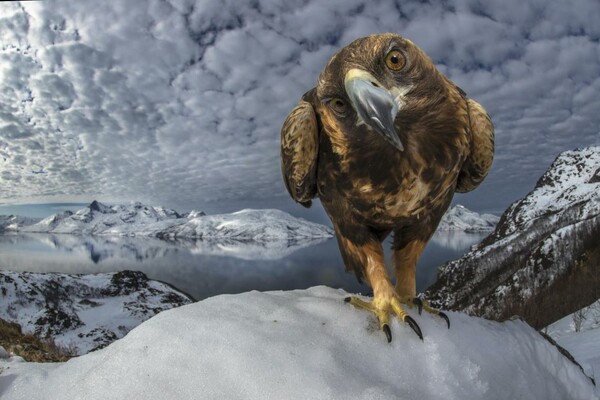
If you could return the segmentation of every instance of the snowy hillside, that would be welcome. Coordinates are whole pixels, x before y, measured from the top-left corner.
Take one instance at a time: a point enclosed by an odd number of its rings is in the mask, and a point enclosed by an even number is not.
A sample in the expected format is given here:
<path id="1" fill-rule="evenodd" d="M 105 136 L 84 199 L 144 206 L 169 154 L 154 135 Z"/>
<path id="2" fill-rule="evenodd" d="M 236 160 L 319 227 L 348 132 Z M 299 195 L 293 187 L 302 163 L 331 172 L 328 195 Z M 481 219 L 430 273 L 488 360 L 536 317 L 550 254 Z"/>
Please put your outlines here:
<path id="1" fill-rule="evenodd" d="M 20 232 L 39 233 L 62 233 L 86 235 L 123 236 L 150 236 L 164 238 L 191 238 L 209 241 L 227 239 L 242 241 L 256 241 L 279 240 L 290 241 L 333 237 L 333 231 L 325 226 L 294 217 L 282 211 L 273 209 L 252 210 L 248 209 L 230 214 L 208 215 L 195 211 L 182 215 L 171 209 L 149 206 L 138 203 L 126 206 L 120 205 L 110 207 L 94 201 L 89 206 L 74 213 L 68 212 L 53 215 L 35 224 L 21 228 Z"/>
<path id="2" fill-rule="evenodd" d="M 442 218 L 437 229 L 439 231 L 448 231 L 455 230 L 469 232 L 493 231 L 500 218 L 492 214 L 480 214 L 470 210 L 461 205 L 457 205 L 449 209 L 448 209 Z"/>
<path id="3" fill-rule="evenodd" d="M 600 274 L 596 273 L 600 257 L 600 147 L 591 147 L 562 153 L 539 180 L 533 191 L 524 198 L 511 205 L 501 217 L 495 231 L 479 245 L 460 259 L 446 264 L 440 268 L 438 281 L 428 289 L 428 297 L 438 306 L 445 309 L 464 310 L 472 314 L 500 320 L 519 315 L 536 328 L 541 328 L 599 298 Z"/>
<path id="4" fill-rule="evenodd" d="M 577 315 L 571 314 L 552 324 L 546 328 L 546 332 L 561 346 L 570 352 L 583 367 L 587 375 L 594 378 L 596 382 L 600 381 L 600 300 L 595 303 L 576 312 Z M 576 329 L 576 324 L 579 325 Z"/>
<path id="5" fill-rule="evenodd" d="M 84 354 L 92 350 L 103 347 L 124 335 L 142 322 L 162 311 L 190 303 L 192 299 L 164 283 L 149 280 L 143 273 L 128 271 L 93 275 L 41 274 L 37 273 L 0 271 L 0 281 L 2 289 L 0 293 L 0 318 L 20 324 L 24 332 L 37 334 L 41 337 L 52 337 L 58 345 L 74 349 L 77 354 Z"/>
<path id="6" fill-rule="evenodd" d="M 141 398 L 146 399 L 345 399 L 511 399 L 587 400 L 598 398 L 598 392 L 584 374 L 535 331 L 521 321 L 496 323 L 451 312 L 452 328 L 448 330 L 444 322 L 430 315 L 415 316 L 424 332 L 424 341 L 419 340 L 409 327 L 392 321 L 394 340 L 388 344 L 371 316 L 344 303 L 345 292 L 324 287 L 310 289 L 285 292 L 253 292 L 237 295 L 224 295 L 162 313 L 137 327 L 124 338 L 103 349 L 61 364 L 39 364 L 20 362 L 15 358 L 0 360 L 0 390 L 4 400 Z"/>
<path id="7" fill-rule="evenodd" d="M 39 219 L 20 216 L 10 215 L 0 215 L 0 233 L 5 232 L 14 232 L 20 230 L 22 227 L 32 225 L 40 221 Z"/>

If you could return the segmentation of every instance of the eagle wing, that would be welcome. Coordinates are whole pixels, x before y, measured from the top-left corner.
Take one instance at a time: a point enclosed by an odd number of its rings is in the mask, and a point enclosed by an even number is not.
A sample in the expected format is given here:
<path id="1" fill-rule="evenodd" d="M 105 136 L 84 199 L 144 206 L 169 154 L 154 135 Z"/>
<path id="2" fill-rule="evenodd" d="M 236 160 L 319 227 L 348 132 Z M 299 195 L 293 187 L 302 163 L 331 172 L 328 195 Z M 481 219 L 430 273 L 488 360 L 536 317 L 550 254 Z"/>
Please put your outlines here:
<path id="1" fill-rule="evenodd" d="M 458 177 L 456 191 L 459 192 L 468 192 L 476 188 L 483 180 L 487 175 L 491 167 L 493 161 L 494 145 L 494 128 L 490 117 L 482 106 L 472 99 L 466 99 L 467 103 L 467 109 L 471 135 L 470 153 L 463 165 Z"/>
<path id="2" fill-rule="evenodd" d="M 311 199 L 315 197 L 317 193 L 316 177 L 318 153 L 318 124 L 313 106 L 305 100 L 300 100 L 287 117 L 281 131 L 281 159 L 282 171 L 286 187 L 291 197 L 297 202 L 306 207 L 311 207 Z"/>

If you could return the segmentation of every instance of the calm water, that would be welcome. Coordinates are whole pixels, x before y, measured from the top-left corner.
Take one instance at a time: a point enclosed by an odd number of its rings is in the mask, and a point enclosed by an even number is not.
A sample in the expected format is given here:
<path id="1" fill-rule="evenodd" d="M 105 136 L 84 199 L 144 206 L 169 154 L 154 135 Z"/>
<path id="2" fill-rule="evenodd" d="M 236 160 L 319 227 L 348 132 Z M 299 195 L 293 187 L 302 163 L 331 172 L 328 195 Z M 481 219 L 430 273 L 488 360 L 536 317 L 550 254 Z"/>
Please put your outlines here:
<path id="1" fill-rule="evenodd" d="M 253 290 L 275 290 L 302 289 L 317 285 L 325 285 L 353 292 L 367 293 L 371 290 L 365 285 L 359 284 L 353 273 L 345 273 L 336 240 L 332 239 L 316 243 L 299 243 L 277 242 L 264 244 L 249 242 L 231 242 L 209 243 L 198 241 L 180 241 L 174 242 L 148 238 L 119 238 L 32 234 L 0 236 L 0 269 L 16 271 L 76 273 L 114 272 L 128 269 L 142 271 L 151 278 L 166 282 L 190 294 L 198 300 L 223 293 L 238 293 Z M 450 232 L 436 235 L 422 256 L 417 271 L 417 288 L 420 292 L 435 281 L 436 268 L 446 261 L 460 257 L 474 244 L 480 241 L 485 235 Z"/>

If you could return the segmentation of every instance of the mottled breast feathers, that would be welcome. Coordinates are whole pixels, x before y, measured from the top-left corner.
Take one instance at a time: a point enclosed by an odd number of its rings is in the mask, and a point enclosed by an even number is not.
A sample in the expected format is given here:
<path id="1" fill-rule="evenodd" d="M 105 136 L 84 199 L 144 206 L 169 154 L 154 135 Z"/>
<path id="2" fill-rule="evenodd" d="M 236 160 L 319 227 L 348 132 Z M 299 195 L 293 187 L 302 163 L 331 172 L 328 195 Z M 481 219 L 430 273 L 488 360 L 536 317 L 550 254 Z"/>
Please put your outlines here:
<path id="1" fill-rule="evenodd" d="M 306 207 L 311 207 L 311 199 L 315 197 L 317 192 L 316 177 L 318 154 L 318 124 L 314 109 L 310 103 L 304 100 L 300 100 L 293 110 L 288 114 L 281 131 L 281 156 L 282 170 L 286 187 L 290 195 L 295 201 Z"/>
<path id="2" fill-rule="evenodd" d="M 458 192 L 468 192 L 474 190 L 483 180 L 487 175 L 492 165 L 494 150 L 494 128 L 490 117 L 482 106 L 472 99 L 466 99 L 471 138 L 470 148 L 470 152 L 458 176 L 456 190 Z"/>

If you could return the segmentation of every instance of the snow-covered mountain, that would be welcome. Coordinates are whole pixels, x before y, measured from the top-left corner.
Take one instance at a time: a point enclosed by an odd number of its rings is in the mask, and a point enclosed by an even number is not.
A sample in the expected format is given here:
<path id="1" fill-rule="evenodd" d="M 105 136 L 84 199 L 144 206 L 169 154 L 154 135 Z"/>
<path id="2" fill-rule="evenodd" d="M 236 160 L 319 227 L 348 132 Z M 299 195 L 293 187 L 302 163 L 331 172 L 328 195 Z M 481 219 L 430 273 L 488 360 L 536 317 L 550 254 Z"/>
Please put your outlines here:
<path id="1" fill-rule="evenodd" d="M 111 235 L 128 236 L 133 235 L 152 236 L 153 230 L 160 226 L 160 222 L 173 223 L 182 223 L 185 219 L 179 214 L 173 210 L 162 207 L 156 207 L 144 205 L 138 202 L 128 205 L 122 205 L 108 206 L 94 200 L 90 205 L 73 213 L 68 211 L 52 215 L 35 224 L 22 228 L 21 232 L 56 233 L 95 235 Z"/>
<path id="2" fill-rule="evenodd" d="M 536 328 L 541 328 L 599 298 L 600 276 L 597 272 L 597 266 L 600 262 L 600 147 L 591 147 L 561 153 L 527 196 L 511 205 L 502 216 L 494 232 L 461 259 L 447 263 L 440 268 L 437 282 L 428 289 L 427 295 L 434 304 L 442 308 L 456 310 L 465 310 L 470 313 L 500 320 L 519 315 Z"/>
<path id="3" fill-rule="evenodd" d="M 7 232 L 14 232 L 18 231 L 26 226 L 33 225 L 41 220 L 37 218 L 31 218 L 22 216 L 10 215 L 0 215 L 0 233 Z"/>
<path id="4" fill-rule="evenodd" d="M 59 345 L 69 348 L 80 354 L 104 347 L 124 335 L 139 324 L 160 312 L 192 302 L 191 298 L 164 283 L 150 280 L 141 272 L 125 271 L 121 272 L 90 275 L 74 275 L 51 273 L 46 274 L 22 272 L 0 271 L 0 318 L 20 324 L 24 332 L 36 334 L 43 338 L 50 337 Z"/>
<path id="5" fill-rule="evenodd" d="M 245 209 L 231 214 L 209 215 L 190 219 L 183 224 L 173 225 L 157 232 L 156 236 L 160 237 L 185 238 L 196 238 L 206 240 L 213 240 L 230 239 L 246 241 L 289 240 L 308 238 L 328 238 L 333 236 L 332 230 L 325 226 L 294 217 L 282 211 L 274 209 Z"/>
<path id="6" fill-rule="evenodd" d="M 32 225 L 20 228 L 20 232 L 41 233 L 52 233 L 89 235 L 136 236 L 150 236 L 164 238 L 192 238 L 210 241 L 226 239 L 242 241 L 260 241 L 277 240 L 296 241 L 333 237 L 333 231 L 325 226 L 294 217 L 280 210 L 270 209 L 253 210 L 247 209 L 230 214 L 206 215 L 202 212 L 195 211 L 182 215 L 171 209 L 149 206 L 138 203 L 126 206 L 118 205 L 109 207 L 94 200 L 89 206 L 74 213 L 66 212 L 55 214 Z"/>
<path id="7" fill-rule="evenodd" d="M 582 400 L 598 399 L 599 392 L 581 370 L 527 324 L 518 320 L 499 323 L 448 312 L 453 327 L 448 330 L 442 320 L 426 313 L 419 317 L 415 310 L 408 310 L 423 329 L 424 341 L 420 340 L 409 327 L 393 319 L 391 323 L 394 339 L 388 344 L 383 333 L 374 328 L 373 316 L 342 301 L 348 293 L 322 286 L 306 290 L 250 293 L 217 296 L 191 305 L 164 312 L 140 325 L 122 339 L 101 350 L 57 364 L 24 363 L 16 357 L 0 360 L 0 390 L 3 400 L 103 399 L 180 399 L 195 398 L 218 399 L 422 399 L 438 400 L 486 399 L 509 400 L 515 399 Z"/>
<path id="8" fill-rule="evenodd" d="M 499 217 L 492 214 L 482 214 L 472 211 L 461 205 L 456 205 L 446 211 L 439 224 L 437 230 L 440 231 L 448 231 L 455 230 L 467 232 L 474 232 L 493 231 L 499 220 Z"/>

